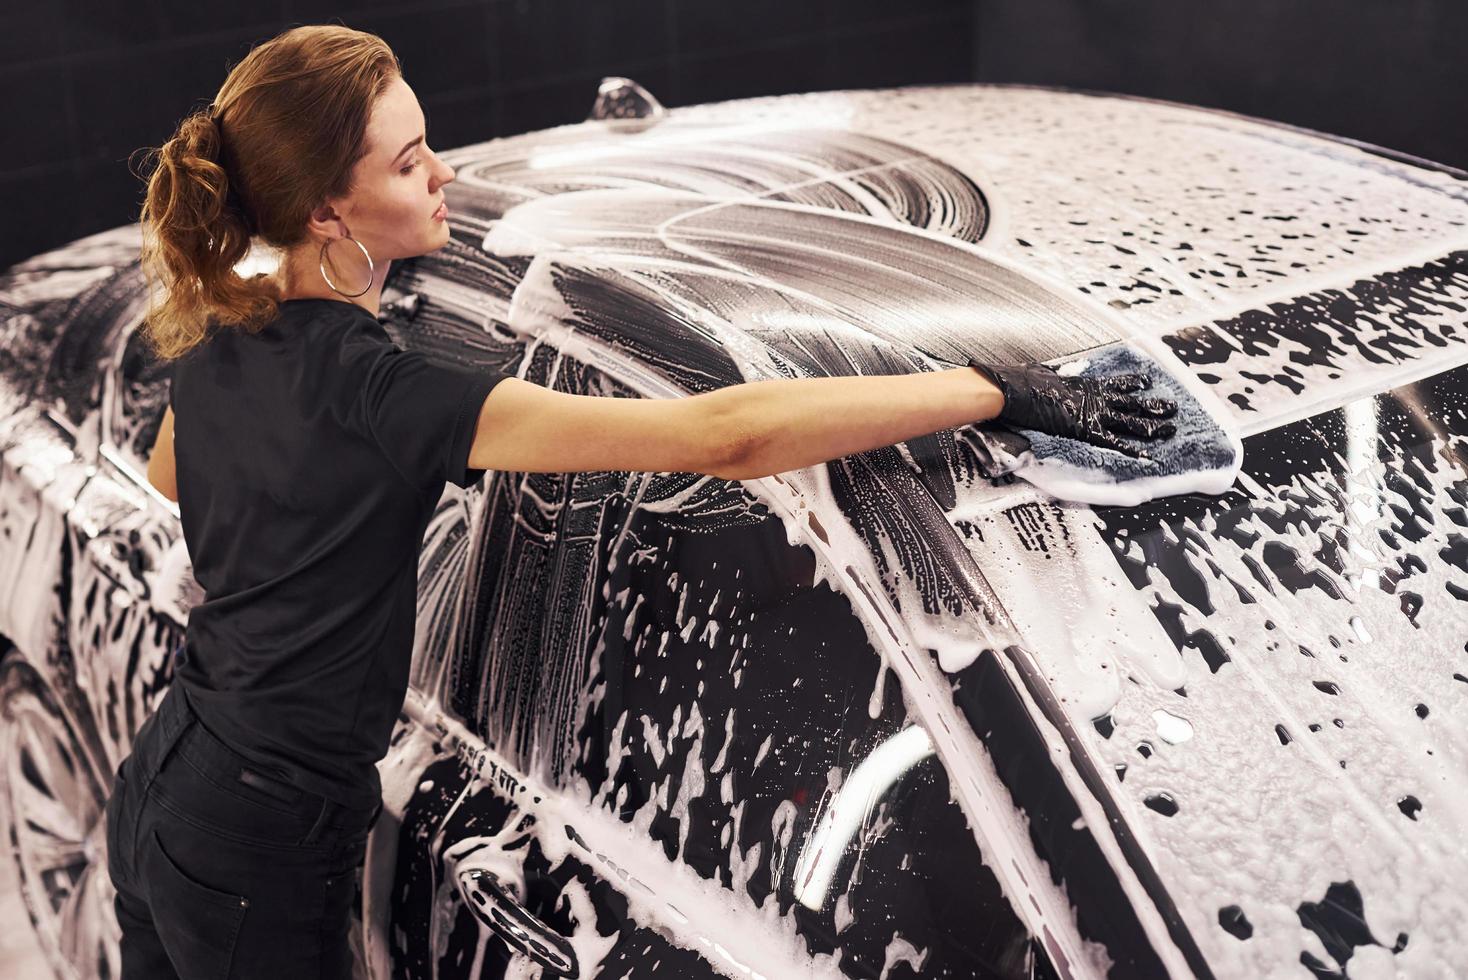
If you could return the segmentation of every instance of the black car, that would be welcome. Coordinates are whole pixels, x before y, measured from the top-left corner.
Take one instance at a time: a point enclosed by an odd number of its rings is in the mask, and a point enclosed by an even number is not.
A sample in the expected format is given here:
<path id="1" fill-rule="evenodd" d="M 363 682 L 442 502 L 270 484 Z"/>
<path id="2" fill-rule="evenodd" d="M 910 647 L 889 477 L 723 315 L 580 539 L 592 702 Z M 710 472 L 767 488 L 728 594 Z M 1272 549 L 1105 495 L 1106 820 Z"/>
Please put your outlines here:
<path id="1" fill-rule="evenodd" d="M 607 78 L 588 121 L 450 150 L 449 244 L 392 268 L 379 317 L 396 343 L 573 393 L 674 398 L 754 379 L 908 373 L 966 362 L 1053 361 L 1124 343 L 1207 386 L 1244 442 L 1242 472 L 1225 494 L 1169 496 L 1130 508 L 1063 503 L 1012 476 L 985 477 L 972 425 L 758 480 L 646 472 L 490 473 L 466 491 L 448 484 L 422 548 L 411 686 L 382 772 L 385 802 L 361 876 L 361 972 L 376 979 L 568 976 L 613 978 L 1450 976 L 1468 962 L 1468 342 L 1468 173 L 1377 147 L 1224 112 L 1138 98 L 1024 86 L 960 85 L 781 96 L 666 110 L 631 80 Z M 173 504 L 143 476 L 167 398 L 167 375 L 138 334 L 144 303 L 137 225 L 98 234 L 15 266 L 0 277 L 0 609 L 8 834 L 34 924 L 59 977 L 116 977 L 119 963 L 100 819 L 113 771 L 170 681 L 170 658 L 198 592 Z"/>

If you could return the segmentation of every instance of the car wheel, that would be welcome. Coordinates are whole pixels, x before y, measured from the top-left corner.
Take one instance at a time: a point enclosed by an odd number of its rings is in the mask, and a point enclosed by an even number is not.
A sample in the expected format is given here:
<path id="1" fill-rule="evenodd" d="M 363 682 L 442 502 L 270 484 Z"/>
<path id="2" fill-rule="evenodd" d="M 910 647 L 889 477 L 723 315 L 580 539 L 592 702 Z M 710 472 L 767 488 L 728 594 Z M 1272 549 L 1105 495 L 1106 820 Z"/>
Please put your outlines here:
<path id="1" fill-rule="evenodd" d="M 120 976 L 120 935 L 113 906 L 115 892 L 106 866 L 104 808 L 108 788 L 100 787 L 84 754 L 86 749 L 59 707 L 51 688 L 28 663 L 14 655 L 0 665 L 0 755 L 4 769 L 0 804 L 8 824 L 7 836 L 18 873 L 21 893 L 42 949 L 59 978 L 103 978 Z"/>

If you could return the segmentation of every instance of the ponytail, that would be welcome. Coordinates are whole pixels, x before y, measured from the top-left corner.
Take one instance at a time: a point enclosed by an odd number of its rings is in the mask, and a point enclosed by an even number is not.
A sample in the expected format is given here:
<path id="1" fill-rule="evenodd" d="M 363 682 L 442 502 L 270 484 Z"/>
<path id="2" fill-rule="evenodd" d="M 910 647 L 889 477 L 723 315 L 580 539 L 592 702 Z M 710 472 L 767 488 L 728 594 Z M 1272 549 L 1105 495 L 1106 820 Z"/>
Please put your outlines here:
<path id="1" fill-rule="evenodd" d="M 146 332 L 157 357 L 172 360 L 206 338 L 210 321 L 256 330 L 275 313 L 280 297 L 274 286 L 261 276 L 245 281 L 234 268 L 248 253 L 255 230 L 247 209 L 242 205 L 222 156 L 222 135 L 215 115 L 201 110 L 186 118 L 170 140 L 148 154 L 158 162 L 149 179 L 141 215 L 143 233 L 142 270 L 150 288 Z"/>

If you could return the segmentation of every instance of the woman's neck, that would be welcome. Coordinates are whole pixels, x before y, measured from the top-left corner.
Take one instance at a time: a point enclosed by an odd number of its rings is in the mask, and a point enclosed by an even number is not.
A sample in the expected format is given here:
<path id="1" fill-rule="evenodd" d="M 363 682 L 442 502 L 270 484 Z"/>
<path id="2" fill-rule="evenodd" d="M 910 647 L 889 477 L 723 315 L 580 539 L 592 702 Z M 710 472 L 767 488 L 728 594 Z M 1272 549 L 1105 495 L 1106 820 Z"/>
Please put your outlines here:
<path id="1" fill-rule="evenodd" d="M 318 264 L 311 264 L 308 270 L 300 269 L 300 262 L 292 262 L 288 259 L 271 279 L 277 286 L 281 300 L 306 299 L 322 299 L 354 304 L 361 307 L 374 316 L 378 316 L 382 286 L 387 274 L 389 262 L 380 260 L 376 265 L 371 288 L 359 296 L 348 297 L 333 291 L 323 278 Z M 364 263 L 358 278 L 342 283 L 348 290 L 359 289 L 369 275 Z"/>

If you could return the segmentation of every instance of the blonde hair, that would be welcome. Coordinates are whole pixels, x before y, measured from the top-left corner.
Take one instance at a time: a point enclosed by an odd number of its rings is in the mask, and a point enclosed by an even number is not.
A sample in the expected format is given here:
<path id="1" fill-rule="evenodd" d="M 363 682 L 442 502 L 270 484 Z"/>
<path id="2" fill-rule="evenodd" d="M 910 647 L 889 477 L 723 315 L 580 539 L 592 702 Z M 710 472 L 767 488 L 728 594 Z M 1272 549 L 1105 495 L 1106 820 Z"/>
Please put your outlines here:
<path id="1" fill-rule="evenodd" d="M 142 269 L 148 288 L 148 314 L 143 330 L 157 357 L 171 362 L 208 337 L 211 322 L 256 332 L 276 314 L 281 297 L 278 286 L 262 273 L 246 280 L 235 269 L 257 237 L 266 245 L 283 250 L 305 243 L 308 214 L 326 198 L 350 194 L 355 164 L 367 153 L 366 128 L 373 103 L 402 72 L 398 59 L 381 37 L 337 24 L 296 26 L 255 47 L 230 72 L 210 107 L 184 118 L 173 137 L 144 155 L 158 164 L 149 177 L 140 220 L 143 232 Z"/>

